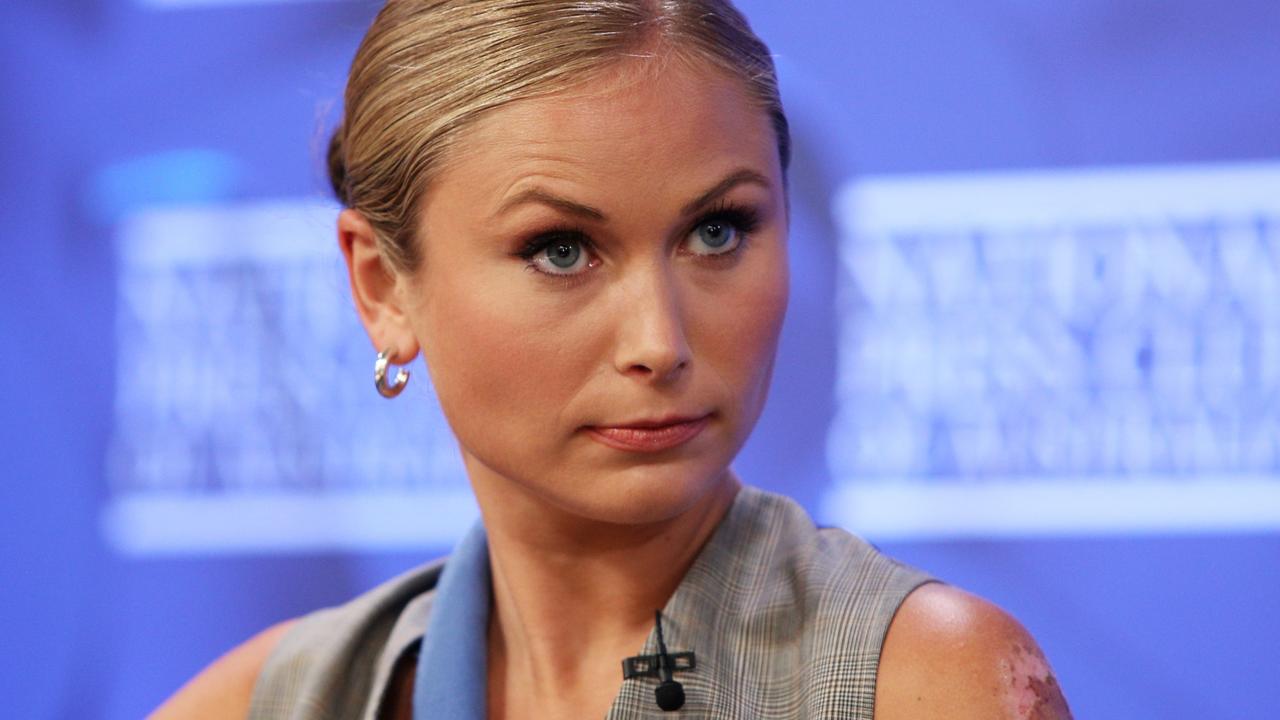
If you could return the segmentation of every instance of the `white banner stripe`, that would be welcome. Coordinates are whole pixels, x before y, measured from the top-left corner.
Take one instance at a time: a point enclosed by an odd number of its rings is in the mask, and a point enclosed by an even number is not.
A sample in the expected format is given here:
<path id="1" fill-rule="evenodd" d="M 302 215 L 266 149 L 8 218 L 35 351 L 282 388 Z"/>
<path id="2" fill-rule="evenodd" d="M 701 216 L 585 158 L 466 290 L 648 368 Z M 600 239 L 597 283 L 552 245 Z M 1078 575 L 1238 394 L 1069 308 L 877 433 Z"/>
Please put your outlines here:
<path id="1" fill-rule="evenodd" d="M 835 219 L 845 233 L 856 234 L 970 228 L 1017 230 L 1028 226 L 1041 227 L 1058 222 L 1076 224 L 1117 221 L 1166 223 L 1178 217 L 1241 217 L 1263 212 L 1280 212 L 1280 164 L 1269 162 L 1250 163 L 1090 168 L 865 177 L 847 184 L 837 192 L 833 205 Z"/>
<path id="2" fill-rule="evenodd" d="M 116 498 L 108 504 L 102 518 L 104 534 L 119 553 L 136 556 L 396 550 L 451 547 L 480 516 L 471 492 L 462 490 L 455 492 L 376 492 L 316 494 L 222 494 L 209 496 L 150 493 Z"/>
<path id="3" fill-rule="evenodd" d="M 1086 478 L 1015 478 L 992 481 L 902 481 L 847 478 L 826 496 L 820 516 L 825 523 L 844 527 L 873 540 L 1065 537 L 1081 536 L 1271 532 L 1280 530 L 1280 480 L 1270 477 L 1215 477 L 1198 479 L 1156 478 L 1125 480 Z"/>

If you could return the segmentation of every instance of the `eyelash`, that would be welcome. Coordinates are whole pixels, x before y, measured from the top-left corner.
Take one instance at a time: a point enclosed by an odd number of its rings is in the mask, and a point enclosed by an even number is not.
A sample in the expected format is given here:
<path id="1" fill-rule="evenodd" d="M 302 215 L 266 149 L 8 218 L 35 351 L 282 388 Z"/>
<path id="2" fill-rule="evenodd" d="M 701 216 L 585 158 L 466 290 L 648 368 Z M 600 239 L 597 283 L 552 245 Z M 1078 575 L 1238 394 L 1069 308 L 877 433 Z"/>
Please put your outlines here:
<path id="1" fill-rule="evenodd" d="M 734 258 L 743 251 L 760 224 L 760 213 L 754 208 L 725 201 L 721 201 L 691 225 L 688 232 L 692 232 L 702 225 L 711 222 L 721 222 L 732 226 L 739 235 L 738 244 L 733 250 L 720 254 L 700 256 L 712 262 Z M 577 226 L 564 226 L 541 232 L 531 239 L 515 254 L 527 262 L 527 270 L 537 273 L 553 281 L 572 286 L 585 278 L 586 271 L 565 275 L 549 273 L 539 269 L 533 261 L 538 254 L 555 242 L 572 241 L 580 243 L 584 251 L 589 251 L 592 244 L 585 229 Z"/>

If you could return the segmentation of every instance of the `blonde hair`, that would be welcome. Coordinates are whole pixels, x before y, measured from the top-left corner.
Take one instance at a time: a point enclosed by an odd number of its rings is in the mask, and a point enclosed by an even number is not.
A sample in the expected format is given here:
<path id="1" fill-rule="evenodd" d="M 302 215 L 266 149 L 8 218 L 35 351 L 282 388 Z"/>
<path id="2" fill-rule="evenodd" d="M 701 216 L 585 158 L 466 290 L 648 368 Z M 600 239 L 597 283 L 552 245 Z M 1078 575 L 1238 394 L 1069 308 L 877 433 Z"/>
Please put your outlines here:
<path id="1" fill-rule="evenodd" d="M 329 144 L 328 163 L 331 184 L 341 204 L 360 211 L 375 230 L 383 256 L 395 270 L 412 271 L 421 260 L 414 239 L 418 206 L 452 141 L 482 113 L 508 103 L 567 88 L 622 57 L 672 55 L 705 62 L 742 81 L 749 97 L 769 115 L 775 129 L 780 160 L 785 174 L 790 152 L 789 132 L 770 52 L 729 0 L 389 0 L 373 21 L 354 57 L 344 98 L 344 117 Z"/>

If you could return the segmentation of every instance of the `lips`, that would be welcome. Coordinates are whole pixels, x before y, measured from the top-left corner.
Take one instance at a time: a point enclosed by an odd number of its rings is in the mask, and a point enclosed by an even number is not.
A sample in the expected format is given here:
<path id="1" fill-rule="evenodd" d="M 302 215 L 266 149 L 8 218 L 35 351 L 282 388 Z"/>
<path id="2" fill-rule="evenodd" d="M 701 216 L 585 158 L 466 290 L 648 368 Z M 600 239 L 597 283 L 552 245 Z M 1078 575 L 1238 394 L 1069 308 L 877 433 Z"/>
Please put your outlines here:
<path id="1" fill-rule="evenodd" d="M 639 452 L 657 452 L 674 448 L 691 440 L 699 434 L 707 425 L 711 416 L 709 414 L 696 417 L 672 417 L 650 420 L 630 421 L 626 425 L 612 426 L 591 426 L 586 429 L 589 436 L 605 445 L 621 450 Z"/>

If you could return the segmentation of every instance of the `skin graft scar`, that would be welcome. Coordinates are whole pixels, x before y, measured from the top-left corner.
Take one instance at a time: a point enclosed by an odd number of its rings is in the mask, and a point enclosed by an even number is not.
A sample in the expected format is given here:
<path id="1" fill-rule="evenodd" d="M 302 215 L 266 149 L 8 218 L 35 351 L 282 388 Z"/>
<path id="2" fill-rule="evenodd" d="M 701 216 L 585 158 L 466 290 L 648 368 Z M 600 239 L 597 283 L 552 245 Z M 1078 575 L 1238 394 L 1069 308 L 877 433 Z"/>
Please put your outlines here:
<path id="1" fill-rule="evenodd" d="M 1002 663 L 1008 689 L 1005 695 L 1007 716 L 1019 720 L 1071 720 L 1072 716 L 1059 686 L 1043 654 L 1037 648 L 1030 648 L 1020 643 L 1014 645 Z"/>

